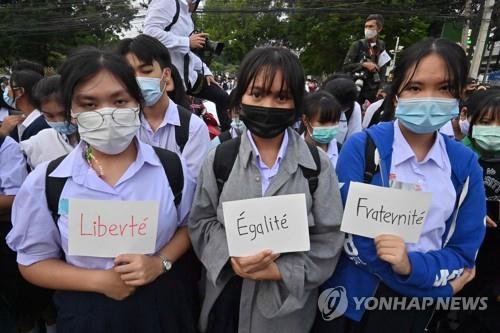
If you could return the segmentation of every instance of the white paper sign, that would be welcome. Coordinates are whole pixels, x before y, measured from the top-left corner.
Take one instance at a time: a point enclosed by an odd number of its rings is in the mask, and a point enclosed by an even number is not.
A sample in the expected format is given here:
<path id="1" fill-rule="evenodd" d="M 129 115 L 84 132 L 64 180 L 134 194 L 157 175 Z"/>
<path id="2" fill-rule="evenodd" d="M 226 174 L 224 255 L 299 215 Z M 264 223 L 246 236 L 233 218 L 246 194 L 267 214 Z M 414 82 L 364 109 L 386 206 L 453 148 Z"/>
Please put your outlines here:
<path id="1" fill-rule="evenodd" d="M 384 50 L 379 56 L 378 61 L 378 67 L 380 68 L 382 67 L 391 60 L 391 58 L 389 54 Z"/>
<path id="2" fill-rule="evenodd" d="M 414 243 L 418 242 L 431 202 L 431 193 L 411 191 L 382 187 L 356 182 L 351 182 L 344 211 L 341 229 L 344 232 L 372 238 L 382 234 L 391 234 L 400 236 L 408 243 Z"/>
<path id="3" fill-rule="evenodd" d="M 235 257 L 254 255 L 261 251 L 269 249 L 276 253 L 310 251 L 310 246 L 305 194 L 294 194 L 225 202 L 222 204 L 224 216 L 226 233 L 229 251 L 229 255 Z"/>
<path id="4" fill-rule="evenodd" d="M 141 254 L 150 254 L 155 252 L 159 207 L 159 203 L 155 201 L 122 201 L 69 199 L 68 227 L 68 247 L 69 255 L 101 257 L 113 258 L 120 254 L 128 253 Z"/>

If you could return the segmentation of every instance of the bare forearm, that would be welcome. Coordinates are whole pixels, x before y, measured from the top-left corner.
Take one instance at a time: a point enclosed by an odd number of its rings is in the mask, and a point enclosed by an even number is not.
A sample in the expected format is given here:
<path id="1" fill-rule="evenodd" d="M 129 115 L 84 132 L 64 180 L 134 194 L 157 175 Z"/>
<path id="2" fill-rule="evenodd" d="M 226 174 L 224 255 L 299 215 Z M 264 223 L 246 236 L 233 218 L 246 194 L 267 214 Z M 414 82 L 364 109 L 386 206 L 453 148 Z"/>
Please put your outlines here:
<path id="1" fill-rule="evenodd" d="M 19 265 L 19 269 L 24 278 L 35 285 L 50 289 L 63 290 L 68 290 L 94 292 L 100 292 L 99 287 L 99 274 L 104 271 L 100 270 L 94 270 L 79 268 L 57 259 L 48 259 L 31 265 L 29 266 Z"/>
<path id="2" fill-rule="evenodd" d="M 12 206 L 15 196 L 13 195 L 0 195 L 0 210 L 3 211 L 9 210 Z"/>
<path id="3" fill-rule="evenodd" d="M 168 244 L 164 248 L 160 250 L 160 254 L 166 256 L 171 262 L 175 262 L 178 259 L 185 253 L 186 253 L 191 246 L 191 243 L 189 238 L 188 231 L 187 227 L 179 227 L 172 238 Z"/>

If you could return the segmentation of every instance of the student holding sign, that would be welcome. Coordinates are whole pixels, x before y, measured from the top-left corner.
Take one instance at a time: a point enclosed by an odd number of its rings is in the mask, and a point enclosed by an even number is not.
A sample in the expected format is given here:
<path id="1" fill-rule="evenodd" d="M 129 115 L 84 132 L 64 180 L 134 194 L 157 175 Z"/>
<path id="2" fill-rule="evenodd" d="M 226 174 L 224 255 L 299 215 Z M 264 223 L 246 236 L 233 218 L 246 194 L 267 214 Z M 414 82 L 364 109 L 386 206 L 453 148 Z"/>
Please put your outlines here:
<path id="1" fill-rule="evenodd" d="M 240 137 L 225 141 L 210 152 L 198 179 L 199 183 L 189 221 L 189 230 L 194 249 L 206 269 L 206 292 L 199 325 L 203 332 L 302 332 L 308 332 L 313 323 L 318 293 L 317 289 L 335 268 L 344 236 L 338 229 L 342 212 L 337 181 L 330 162 L 325 153 L 306 143 L 290 126 L 296 122 L 300 115 L 304 91 L 304 75 L 296 56 L 284 48 L 258 48 L 250 52 L 241 63 L 234 101 L 241 106 L 240 118 L 247 128 Z M 228 201 L 304 193 L 306 201 L 304 223 L 308 224 L 310 243 L 310 251 L 282 253 L 273 253 L 265 247 L 248 256 L 230 257 L 225 227 L 228 222 L 238 224 L 242 236 L 258 239 L 282 232 L 290 227 L 291 220 L 281 213 L 258 220 L 260 224 L 224 219 L 223 204 Z"/>
<path id="2" fill-rule="evenodd" d="M 86 48 L 71 56 L 60 69 L 63 100 L 68 119 L 77 123 L 81 140 L 75 149 L 64 158 L 39 165 L 28 177 L 19 192 L 13 208 L 13 228 L 7 238 L 8 245 L 16 252 L 20 270 L 25 279 L 36 285 L 56 290 L 54 300 L 58 311 L 57 332 L 195 332 L 196 304 L 192 289 L 187 288 L 176 271 L 182 260 L 175 261 L 189 249 L 189 239 L 185 225 L 196 185 L 178 156 L 165 150 L 156 149 L 135 139 L 140 124 L 139 113 L 143 99 L 133 71 L 119 55 Z M 109 256 L 104 253 L 114 250 L 105 243 L 117 244 L 122 248 L 135 248 L 141 244 L 141 236 L 153 234 L 152 251 L 147 253 L 127 252 Z M 164 165 L 180 167 L 175 179 L 184 179 L 178 192 Z M 135 205 L 152 205 L 160 208 L 142 212 L 138 210 L 126 218 L 118 218 L 123 211 L 131 211 Z M 89 216 L 99 205 L 84 205 L 90 200 L 105 207 Z M 82 210 L 76 212 L 79 218 L 71 218 L 77 208 Z M 157 228 L 150 228 L 153 219 L 157 224 Z M 100 246 L 91 246 L 104 239 Z"/>
<path id="3" fill-rule="evenodd" d="M 352 297 L 390 296 L 449 297 L 459 291 L 474 275 L 475 257 L 485 233 L 485 199 L 481 169 L 474 153 L 459 143 L 438 133 L 439 128 L 458 114 L 458 100 L 466 84 L 467 72 L 467 59 L 463 50 L 456 44 L 442 39 L 428 39 L 414 45 L 406 50 L 396 69 L 391 95 L 396 104 L 396 121 L 379 124 L 353 136 L 343 147 L 337 166 L 339 180 L 346 183 L 341 191 L 344 201 L 353 182 L 362 182 L 385 187 L 399 188 L 403 191 L 431 192 L 431 203 L 418 242 L 405 244 L 401 237 L 388 234 L 379 234 L 375 239 L 348 234 L 342 257 L 337 269 L 324 287 L 329 288 L 344 286 L 349 302 L 344 316 L 329 322 L 319 320 L 317 332 L 380 332 L 380 327 L 389 332 L 422 332 L 431 320 L 432 309 L 417 311 L 364 311 L 364 306 L 356 307 Z"/>

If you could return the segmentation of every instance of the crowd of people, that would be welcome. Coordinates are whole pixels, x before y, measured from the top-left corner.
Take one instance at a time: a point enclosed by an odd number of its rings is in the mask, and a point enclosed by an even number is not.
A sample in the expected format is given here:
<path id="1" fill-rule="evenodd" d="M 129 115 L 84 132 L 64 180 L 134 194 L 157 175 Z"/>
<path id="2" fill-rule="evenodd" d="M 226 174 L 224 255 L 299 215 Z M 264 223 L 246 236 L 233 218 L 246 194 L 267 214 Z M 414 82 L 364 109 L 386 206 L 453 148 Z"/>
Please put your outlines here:
<path id="1" fill-rule="evenodd" d="M 122 40 L 112 52 L 87 47 L 70 54 L 55 75 L 46 76 L 42 65 L 25 59 L 12 65 L 9 79 L 2 84 L 0 139 L 0 210 L 2 283 L 0 287 L 0 332 L 153 332 L 318 332 L 498 332 L 500 304 L 499 234 L 500 172 L 500 88 L 478 89 L 468 77 L 468 60 L 461 46 L 444 39 L 426 39 L 407 48 L 397 64 L 392 82 L 385 82 L 385 63 L 378 61 L 386 46 L 377 37 L 384 25 L 381 15 L 369 15 L 365 24 L 365 38 L 350 47 L 342 72 L 308 87 L 298 57 L 283 47 L 254 48 L 242 61 L 230 96 L 217 84 L 207 66 L 192 51 L 207 43 L 204 33 L 185 34 L 193 30 L 190 15 L 197 3 L 180 1 L 152 0 L 147 16 L 145 34 Z M 70 249 L 70 201 L 76 199 L 131 202 L 151 201 L 158 203 L 158 222 L 155 245 L 151 253 L 122 253 L 114 257 L 76 255 Z M 251 256 L 230 256 L 224 218 L 224 203 L 230 201 L 297 194 L 305 194 L 310 251 L 277 253 L 265 248 Z M 339 231 L 349 190 L 353 182 L 433 194 L 418 243 L 408 243 L 394 234 L 380 234 L 375 239 Z M 353 302 L 353 297 L 389 297 L 446 298 L 453 297 L 487 297 L 486 308 L 479 311 L 438 311 L 430 304 L 417 310 L 372 310 Z M 220 134 L 212 139 L 206 123 L 192 111 L 187 95 L 211 98 L 217 105 Z M 328 321 L 317 299 L 325 290 L 341 286 L 349 299 L 342 313 Z M 337 300 L 330 299 L 326 310 L 334 312 Z"/>

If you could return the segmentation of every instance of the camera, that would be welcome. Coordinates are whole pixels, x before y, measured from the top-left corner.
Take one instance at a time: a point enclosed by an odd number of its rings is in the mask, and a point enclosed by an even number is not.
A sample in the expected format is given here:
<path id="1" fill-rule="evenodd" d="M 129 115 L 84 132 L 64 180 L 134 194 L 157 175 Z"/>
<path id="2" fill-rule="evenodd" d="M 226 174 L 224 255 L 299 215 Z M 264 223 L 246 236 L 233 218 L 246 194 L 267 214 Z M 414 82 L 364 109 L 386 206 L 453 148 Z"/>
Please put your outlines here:
<path id="1" fill-rule="evenodd" d="M 364 80 L 366 79 L 366 73 L 363 71 L 359 71 L 361 72 L 354 72 L 352 76 L 352 78 L 354 81 L 358 92 L 360 92 L 364 84 Z"/>
<path id="2" fill-rule="evenodd" d="M 207 60 L 211 59 L 214 55 L 217 56 L 221 55 L 222 52 L 225 45 L 223 42 L 219 42 L 210 40 L 207 36 L 205 39 L 205 43 L 203 48 L 197 49 L 192 50 L 195 54 L 201 58 L 205 63 L 207 63 L 206 59 Z M 195 30 L 192 34 L 194 34 L 199 33 L 199 32 Z"/>

